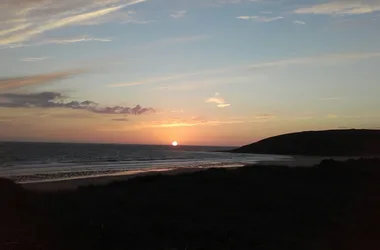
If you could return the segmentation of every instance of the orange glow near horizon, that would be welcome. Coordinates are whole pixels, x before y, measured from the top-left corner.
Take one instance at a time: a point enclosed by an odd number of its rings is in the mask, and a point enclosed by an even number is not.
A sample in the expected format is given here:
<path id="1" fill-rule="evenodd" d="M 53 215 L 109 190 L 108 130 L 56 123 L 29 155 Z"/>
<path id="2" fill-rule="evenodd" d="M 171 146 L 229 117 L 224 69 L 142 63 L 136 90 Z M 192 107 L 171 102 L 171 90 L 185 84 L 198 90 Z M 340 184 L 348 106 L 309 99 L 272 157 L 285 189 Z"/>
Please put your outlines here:
<path id="1" fill-rule="evenodd" d="M 317 117 L 310 119 L 300 119 L 294 116 L 277 117 L 272 119 L 255 121 L 255 118 L 237 117 L 223 117 L 200 123 L 193 122 L 193 126 L 171 126 L 157 127 L 158 124 L 177 124 L 177 120 L 164 117 L 138 116 L 131 116 L 128 121 L 119 121 L 116 116 L 102 116 L 98 114 L 94 114 L 81 110 L 51 109 L 46 110 L 41 108 L 22 108 L 15 110 L 8 108 L 0 108 L 0 141 L 31 141 L 64 142 L 105 143 L 138 144 L 169 145 L 174 147 L 172 143 L 176 141 L 178 146 L 189 145 L 220 146 L 242 146 L 272 136 L 299 131 L 331 129 L 336 125 L 339 118 Z M 360 124 L 355 123 L 355 119 L 350 119 L 350 127 L 360 127 Z M 189 115 L 185 120 L 192 121 L 191 115 Z M 365 120 L 370 124 L 371 120 Z M 34 120 L 33 117 L 40 117 Z"/>
<path id="2" fill-rule="evenodd" d="M 172 144 L 172 146 L 176 147 L 178 144 L 178 142 L 177 141 L 173 141 Z"/>

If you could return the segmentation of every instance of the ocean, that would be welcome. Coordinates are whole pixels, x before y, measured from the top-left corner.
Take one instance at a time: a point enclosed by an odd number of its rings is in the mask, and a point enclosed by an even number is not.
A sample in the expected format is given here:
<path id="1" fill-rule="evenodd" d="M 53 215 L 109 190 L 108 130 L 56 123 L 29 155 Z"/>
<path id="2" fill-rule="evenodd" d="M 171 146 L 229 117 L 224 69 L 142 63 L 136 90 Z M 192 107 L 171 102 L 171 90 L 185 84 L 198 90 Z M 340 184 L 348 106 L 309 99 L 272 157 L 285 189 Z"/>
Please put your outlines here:
<path id="1" fill-rule="evenodd" d="M 280 161 L 292 160 L 291 156 L 246 154 L 235 154 L 224 152 L 216 152 L 232 149 L 231 147 L 187 146 L 143 145 L 105 144 L 52 143 L 16 142 L 0 142 L 0 177 L 9 178 L 20 183 L 52 181 L 94 177 L 112 175 L 120 175 L 151 171 L 160 171 L 181 168 L 237 167 L 257 163 L 261 161 Z"/>

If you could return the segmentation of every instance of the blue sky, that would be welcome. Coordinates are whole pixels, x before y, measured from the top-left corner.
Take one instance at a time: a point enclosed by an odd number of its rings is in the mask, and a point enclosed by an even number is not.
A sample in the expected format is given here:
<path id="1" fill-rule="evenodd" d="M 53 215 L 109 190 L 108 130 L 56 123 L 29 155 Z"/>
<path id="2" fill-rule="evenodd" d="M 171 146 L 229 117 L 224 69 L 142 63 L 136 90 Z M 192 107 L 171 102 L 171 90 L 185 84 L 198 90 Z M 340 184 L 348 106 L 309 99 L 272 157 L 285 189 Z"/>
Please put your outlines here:
<path id="1" fill-rule="evenodd" d="M 293 131 L 341 128 L 380 128 L 380 116 L 377 112 L 380 106 L 380 71 L 380 33 L 378 29 L 380 22 L 380 0 L 309 1 L 285 0 L 175 0 L 70 0 L 66 1 L 46 0 L 0 0 L 0 140 L 70 141 L 168 144 L 172 139 L 184 144 L 227 145 L 239 145 L 274 135 Z"/>

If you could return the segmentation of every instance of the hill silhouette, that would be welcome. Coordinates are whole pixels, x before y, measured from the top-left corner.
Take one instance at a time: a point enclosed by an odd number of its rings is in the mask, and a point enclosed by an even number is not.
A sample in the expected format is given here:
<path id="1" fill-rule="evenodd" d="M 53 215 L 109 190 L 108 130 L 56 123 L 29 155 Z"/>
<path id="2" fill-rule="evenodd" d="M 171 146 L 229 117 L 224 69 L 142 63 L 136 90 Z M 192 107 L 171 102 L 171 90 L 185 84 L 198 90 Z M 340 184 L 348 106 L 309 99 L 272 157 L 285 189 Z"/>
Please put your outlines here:
<path id="1" fill-rule="evenodd" d="M 326 156 L 373 156 L 380 155 L 380 130 L 337 130 L 315 131 L 310 131 L 286 134 L 265 139 L 252 144 L 229 151 L 235 153 L 245 153 L 268 154 L 299 155 Z"/>

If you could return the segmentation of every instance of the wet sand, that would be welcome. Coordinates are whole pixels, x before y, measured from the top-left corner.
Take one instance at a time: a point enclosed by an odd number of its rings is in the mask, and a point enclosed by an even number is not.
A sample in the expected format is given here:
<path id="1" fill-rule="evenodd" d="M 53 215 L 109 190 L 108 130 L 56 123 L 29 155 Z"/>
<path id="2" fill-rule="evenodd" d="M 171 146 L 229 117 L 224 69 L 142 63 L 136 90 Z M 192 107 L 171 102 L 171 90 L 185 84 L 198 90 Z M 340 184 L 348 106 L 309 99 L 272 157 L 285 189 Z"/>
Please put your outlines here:
<path id="1" fill-rule="evenodd" d="M 60 180 L 56 181 L 56 180 L 30 183 L 26 183 L 20 184 L 25 188 L 29 190 L 44 191 L 71 190 L 77 189 L 77 188 L 82 186 L 97 185 L 105 185 L 117 181 L 123 181 L 139 176 L 146 176 L 160 174 L 169 175 L 173 175 L 187 173 L 191 173 L 199 171 L 207 170 L 209 168 L 182 168 L 184 169 L 164 170 L 154 170 L 146 172 L 129 173 L 109 176 L 91 177 L 77 178 L 79 179 Z M 293 156 L 294 160 L 290 161 L 262 161 L 256 164 L 261 165 L 272 166 L 277 165 L 293 167 L 311 167 L 321 162 L 325 157 L 311 157 Z M 345 157 L 334 157 L 334 159 L 339 160 L 345 160 L 349 158 Z"/>
<path id="2" fill-rule="evenodd" d="M 78 185 L 92 184 L 97 185 L 66 192 L 28 192 L 8 180 L 0 181 L 0 194 L 2 198 L 0 230 L 5 243 L 0 242 L 0 246 L 9 246 L 13 249 L 62 249 L 80 249 L 84 250 L 123 249 L 145 250 L 156 249 L 266 249 L 271 250 L 286 249 L 299 250 L 308 249 L 321 250 L 338 249 L 355 250 L 359 249 L 378 250 L 380 245 L 379 237 L 380 231 L 380 201 L 379 197 L 380 189 L 380 159 L 361 159 L 343 162 L 325 161 L 315 167 L 254 166 L 231 169 L 222 168 L 203 171 L 196 169 L 166 172 L 166 174 L 133 179 L 108 185 L 99 185 L 110 181 L 127 179 L 135 176 L 107 177 L 92 179 L 85 179 L 78 184 L 78 180 L 52 183 L 43 183 L 40 190 L 55 190 L 65 185 L 74 188 Z M 190 171 L 194 173 L 178 174 Z M 294 163 L 282 163 L 288 165 Z"/>
<path id="3" fill-rule="evenodd" d="M 140 176 L 146 176 L 160 174 L 168 175 L 172 175 L 186 173 L 190 173 L 198 171 L 207 170 L 204 168 L 183 168 L 185 169 L 180 169 L 161 171 L 152 171 L 148 172 L 119 175 L 107 176 L 93 177 L 73 179 L 66 180 L 37 182 L 25 183 L 21 184 L 26 190 L 45 191 L 72 190 L 74 190 L 82 186 L 99 185 L 106 185 L 113 182 L 119 181 L 123 181 Z"/>

